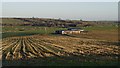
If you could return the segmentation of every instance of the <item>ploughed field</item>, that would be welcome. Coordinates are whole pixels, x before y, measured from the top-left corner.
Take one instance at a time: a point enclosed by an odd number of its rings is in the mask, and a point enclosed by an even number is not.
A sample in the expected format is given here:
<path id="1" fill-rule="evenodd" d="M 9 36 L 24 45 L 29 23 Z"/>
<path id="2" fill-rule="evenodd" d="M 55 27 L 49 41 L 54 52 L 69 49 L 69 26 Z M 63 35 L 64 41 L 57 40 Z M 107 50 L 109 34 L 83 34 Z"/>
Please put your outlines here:
<path id="1" fill-rule="evenodd" d="M 107 57 L 106 59 L 112 60 L 116 59 L 116 60 L 118 59 L 120 46 L 113 44 L 107 43 L 104 41 L 98 41 L 91 39 L 78 38 L 65 36 L 52 36 L 42 35 L 44 36 L 38 35 L 31 35 L 33 36 L 28 36 L 12 37 L 4 38 L 2 41 L 2 54 L 3 52 L 2 57 L 3 55 L 2 59 L 9 60 L 25 60 L 33 58 L 38 58 L 53 57 L 57 57 L 61 58 L 67 56 L 99 56 L 99 57 L 101 56 Z M 97 58 L 99 58 L 97 57 L 95 57 Z"/>

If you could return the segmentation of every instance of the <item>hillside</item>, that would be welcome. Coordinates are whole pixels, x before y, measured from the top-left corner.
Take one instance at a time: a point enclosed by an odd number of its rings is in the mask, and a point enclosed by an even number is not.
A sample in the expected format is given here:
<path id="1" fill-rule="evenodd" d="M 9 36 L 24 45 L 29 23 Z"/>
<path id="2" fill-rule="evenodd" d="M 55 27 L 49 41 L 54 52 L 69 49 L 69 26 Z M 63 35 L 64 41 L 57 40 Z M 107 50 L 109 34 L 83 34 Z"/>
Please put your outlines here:
<path id="1" fill-rule="evenodd" d="M 117 25 L 117 22 L 115 21 L 88 21 L 74 20 L 68 20 L 54 19 L 40 18 L 2 18 L 2 25 L 5 26 L 39 26 L 54 27 L 66 27 L 64 28 L 69 27 L 80 27 L 78 26 L 82 27 L 93 26 L 98 26 L 103 25 L 101 26 L 106 25 Z"/>
<path id="2" fill-rule="evenodd" d="M 76 66 L 95 65 L 117 65 L 118 63 L 119 52 L 120 46 L 119 48 L 118 31 L 118 23 L 114 21 L 91 21 L 71 20 L 51 19 L 41 18 L 2 18 L 3 21 L 0 23 L 2 26 L 2 36 L 0 39 L 0 43 L 3 45 L 0 48 L 2 51 L 2 62 L 4 66 L 8 65 L 17 66 L 21 65 L 26 66 L 30 65 L 35 66 L 50 66 L 54 65 L 59 66 L 67 66 L 65 65 L 71 66 L 78 65 Z M 87 31 L 87 33 L 73 34 L 68 34 L 62 35 L 64 34 L 58 34 L 54 32 L 57 30 L 66 30 L 69 28 L 80 28 L 86 31 Z"/>
<path id="3" fill-rule="evenodd" d="M 14 26 L 12 25 L 16 26 L 21 25 L 29 22 L 24 22 L 24 21 L 12 18 L 3 18 L 2 21 L 2 25 L 5 26 Z"/>

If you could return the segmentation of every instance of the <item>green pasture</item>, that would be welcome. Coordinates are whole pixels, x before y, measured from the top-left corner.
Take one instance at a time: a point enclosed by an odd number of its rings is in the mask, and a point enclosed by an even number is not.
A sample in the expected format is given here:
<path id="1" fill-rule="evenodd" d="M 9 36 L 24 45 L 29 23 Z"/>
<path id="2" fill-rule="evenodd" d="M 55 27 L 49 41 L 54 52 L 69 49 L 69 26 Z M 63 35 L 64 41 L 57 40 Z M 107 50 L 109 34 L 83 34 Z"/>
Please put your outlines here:
<path id="1" fill-rule="evenodd" d="M 2 38 L 14 36 L 24 36 L 38 34 L 51 34 L 55 32 L 57 30 L 67 30 L 67 28 L 52 27 L 46 27 L 32 26 L 3 26 L 2 29 L 3 34 L 2 32 Z M 114 26 L 113 26 L 107 25 L 109 26 L 98 26 L 84 27 L 80 27 L 83 29 L 89 31 L 104 31 L 102 32 L 106 31 L 104 32 L 109 31 L 114 31 L 118 30 L 118 27 Z"/>
<path id="2" fill-rule="evenodd" d="M 114 30 L 118 30 L 118 27 L 114 25 L 110 25 L 106 26 L 107 25 L 103 26 L 98 26 L 100 25 L 96 26 L 84 27 L 83 29 L 90 31 L 95 30 L 100 30 L 105 31 L 108 30 L 106 31 Z"/>
<path id="3" fill-rule="evenodd" d="M 13 19 L 9 18 L 11 19 L 7 18 L 6 19 L 0 19 L 1 20 L 2 20 L 2 23 L 5 24 L 19 24 L 24 22 L 21 20 Z"/>
<path id="4" fill-rule="evenodd" d="M 25 36 L 29 35 L 42 34 L 50 34 L 55 33 L 56 30 L 66 30 L 66 28 L 52 27 L 42 27 L 28 26 L 4 26 L 2 29 L 3 34 L 2 32 L 2 38 L 10 37 L 15 36 Z"/>

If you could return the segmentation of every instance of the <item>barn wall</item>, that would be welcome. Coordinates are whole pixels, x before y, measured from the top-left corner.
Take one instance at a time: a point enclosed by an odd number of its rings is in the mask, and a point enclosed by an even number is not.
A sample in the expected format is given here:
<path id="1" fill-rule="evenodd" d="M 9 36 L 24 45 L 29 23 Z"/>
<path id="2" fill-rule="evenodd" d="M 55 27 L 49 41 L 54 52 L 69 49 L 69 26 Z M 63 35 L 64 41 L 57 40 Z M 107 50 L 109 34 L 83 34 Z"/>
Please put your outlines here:
<path id="1" fill-rule="evenodd" d="M 80 31 L 62 31 L 62 34 L 80 34 Z"/>

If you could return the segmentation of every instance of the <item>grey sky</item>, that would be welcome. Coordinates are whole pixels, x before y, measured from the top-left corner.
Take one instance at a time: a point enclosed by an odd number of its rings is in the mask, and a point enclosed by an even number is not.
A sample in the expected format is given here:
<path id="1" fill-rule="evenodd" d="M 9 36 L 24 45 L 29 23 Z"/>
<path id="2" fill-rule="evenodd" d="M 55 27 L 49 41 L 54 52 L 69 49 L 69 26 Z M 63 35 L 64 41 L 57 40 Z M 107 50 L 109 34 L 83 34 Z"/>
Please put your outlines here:
<path id="1" fill-rule="evenodd" d="M 2 2 L 118 2 L 120 0 L 2 0 Z"/>
<path id="2" fill-rule="evenodd" d="M 33 17 L 48 18 L 54 18 L 71 19 L 75 19 L 92 20 L 117 20 L 118 18 L 118 3 L 116 2 L 4 2 L 2 6 L 2 11 L 3 17 L 7 16 L 8 17 L 30 17 L 35 16 Z"/>

